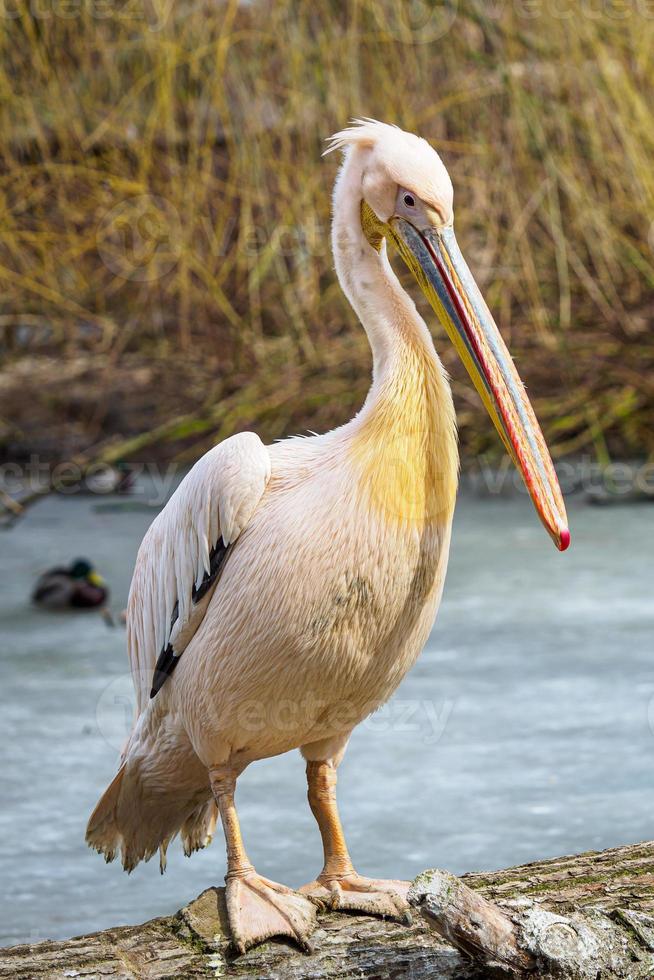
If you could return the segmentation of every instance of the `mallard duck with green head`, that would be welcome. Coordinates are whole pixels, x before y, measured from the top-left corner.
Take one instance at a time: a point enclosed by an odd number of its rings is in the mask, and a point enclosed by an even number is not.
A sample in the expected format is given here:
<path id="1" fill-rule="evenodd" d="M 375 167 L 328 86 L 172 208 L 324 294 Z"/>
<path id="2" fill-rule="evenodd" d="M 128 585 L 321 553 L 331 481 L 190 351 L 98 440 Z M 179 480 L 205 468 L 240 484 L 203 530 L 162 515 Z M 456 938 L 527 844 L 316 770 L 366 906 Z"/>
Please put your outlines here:
<path id="1" fill-rule="evenodd" d="M 46 609 L 79 609 L 100 607 L 106 603 L 109 592 L 106 582 L 87 559 L 78 558 L 68 567 L 54 567 L 42 574 L 36 584 L 32 594 L 32 601 Z"/>

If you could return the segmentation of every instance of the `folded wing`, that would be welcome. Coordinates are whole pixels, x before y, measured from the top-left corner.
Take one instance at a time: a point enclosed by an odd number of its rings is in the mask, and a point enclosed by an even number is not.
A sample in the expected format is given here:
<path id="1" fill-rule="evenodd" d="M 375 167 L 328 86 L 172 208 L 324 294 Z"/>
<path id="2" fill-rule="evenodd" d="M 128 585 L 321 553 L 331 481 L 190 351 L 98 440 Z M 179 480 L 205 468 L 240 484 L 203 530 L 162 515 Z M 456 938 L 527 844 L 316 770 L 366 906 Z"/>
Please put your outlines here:
<path id="1" fill-rule="evenodd" d="M 150 697 L 155 695 L 170 674 L 202 621 L 231 547 L 248 524 L 264 492 L 270 476 L 271 465 L 269 452 L 254 433 L 241 433 L 226 440 L 206 453 L 193 467 L 148 530 L 139 549 L 129 595 L 127 615 L 127 639 L 130 662 L 137 695 L 137 712 L 142 712 Z"/>

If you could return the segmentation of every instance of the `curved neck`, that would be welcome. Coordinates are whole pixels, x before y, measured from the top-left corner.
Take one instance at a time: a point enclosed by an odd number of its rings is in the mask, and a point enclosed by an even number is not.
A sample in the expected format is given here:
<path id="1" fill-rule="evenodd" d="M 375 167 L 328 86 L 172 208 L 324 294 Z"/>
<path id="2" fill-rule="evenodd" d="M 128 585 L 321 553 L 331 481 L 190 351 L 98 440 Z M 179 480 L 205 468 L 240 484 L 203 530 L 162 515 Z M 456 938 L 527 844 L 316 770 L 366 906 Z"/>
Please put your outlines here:
<path id="1" fill-rule="evenodd" d="M 340 285 L 366 331 L 373 354 L 373 390 L 379 387 L 400 364 L 408 348 L 419 350 L 438 363 L 438 359 L 428 330 L 409 295 L 403 289 L 388 260 L 385 240 L 378 253 L 368 242 L 362 229 L 360 211 L 362 198 L 361 187 L 364 164 L 361 152 L 354 150 L 348 154 L 340 171 L 335 185 L 333 202 L 332 245 L 336 270 Z"/>
<path id="2" fill-rule="evenodd" d="M 388 261 L 384 242 L 378 253 L 368 242 L 361 227 L 361 185 L 364 162 L 360 153 L 353 149 L 347 157 L 336 183 L 333 210 L 332 240 L 337 276 L 347 297 L 367 332 L 373 355 L 373 381 L 362 410 L 347 428 L 352 441 L 350 449 L 360 475 L 360 485 L 387 519 L 422 526 L 426 523 L 446 525 L 451 520 L 457 483 L 458 460 L 455 417 L 450 387 L 426 326 L 409 295 L 403 290 Z"/>

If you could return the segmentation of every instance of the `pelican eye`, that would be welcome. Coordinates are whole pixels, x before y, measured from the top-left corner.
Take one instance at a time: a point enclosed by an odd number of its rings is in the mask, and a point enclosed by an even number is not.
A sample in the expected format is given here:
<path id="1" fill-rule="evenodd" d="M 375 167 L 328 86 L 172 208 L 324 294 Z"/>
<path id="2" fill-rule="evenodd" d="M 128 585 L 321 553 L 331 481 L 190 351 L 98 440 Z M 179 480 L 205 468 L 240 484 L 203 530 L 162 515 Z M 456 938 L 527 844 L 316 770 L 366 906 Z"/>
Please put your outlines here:
<path id="1" fill-rule="evenodd" d="M 405 193 L 403 198 L 404 204 L 408 207 L 415 207 L 415 200 L 413 196 L 409 193 Z"/>

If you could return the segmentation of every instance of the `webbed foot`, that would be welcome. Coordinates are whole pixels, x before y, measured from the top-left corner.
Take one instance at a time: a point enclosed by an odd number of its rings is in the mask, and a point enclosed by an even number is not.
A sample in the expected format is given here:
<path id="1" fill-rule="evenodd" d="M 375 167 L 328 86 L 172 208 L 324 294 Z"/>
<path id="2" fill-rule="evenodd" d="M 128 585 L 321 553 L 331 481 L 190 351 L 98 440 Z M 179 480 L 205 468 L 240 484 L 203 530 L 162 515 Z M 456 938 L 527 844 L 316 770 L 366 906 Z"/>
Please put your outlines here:
<path id="1" fill-rule="evenodd" d="M 322 875 L 313 882 L 300 888 L 300 892 L 322 907 L 335 910 L 356 911 L 366 914 L 388 918 L 411 925 L 412 919 L 406 896 L 411 882 L 396 880 L 386 880 L 366 878 L 353 872 L 339 877 Z"/>
<path id="2" fill-rule="evenodd" d="M 228 877 L 226 883 L 226 903 L 233 944 L 240 954 L 274 936 L 284 936 L 293 939 L 306 952 L 312 952 L 309 937 L 316 926 L 316 906 L 309 899 L 287 887 L 260 876 L 254 870 Z"/>

